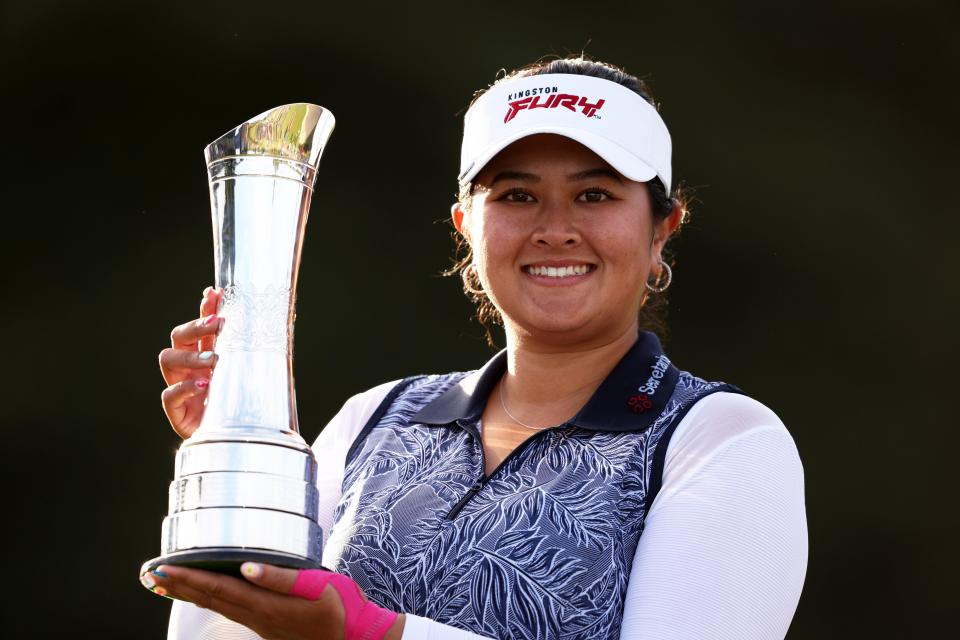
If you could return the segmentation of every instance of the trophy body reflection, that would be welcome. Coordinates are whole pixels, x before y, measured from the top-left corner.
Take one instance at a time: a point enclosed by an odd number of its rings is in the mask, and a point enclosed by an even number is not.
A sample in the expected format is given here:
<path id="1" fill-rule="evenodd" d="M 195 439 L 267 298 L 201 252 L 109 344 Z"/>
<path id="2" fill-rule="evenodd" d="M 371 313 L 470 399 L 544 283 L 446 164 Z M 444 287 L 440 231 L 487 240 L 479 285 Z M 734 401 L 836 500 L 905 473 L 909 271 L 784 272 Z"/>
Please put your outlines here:
<path id="1" fill-rule="evenodd" d="M 256 561 L 298 568 L 319 568 L 323 534 L 317 522 L 316 461 L 309 446 L 299 434 L 292 367 L 294 307 L 302 243 L 319 157 L 334 127 L 334 118 L 328 110 L 311 104 L 293 104 L 272 109 L 230 131 L 205 149 L 210 189 L 214 237 L 215 285 L 225 291 L 218 312 L 225 322 L 214 347 L 218 357 L 201 425 L 179 448 L 169 495 L 169 512 L 162 525 L 161 556 L 145 563 L 142 572 L 163 564 L 184 565 L 235 573 L 243 561 Z"/>

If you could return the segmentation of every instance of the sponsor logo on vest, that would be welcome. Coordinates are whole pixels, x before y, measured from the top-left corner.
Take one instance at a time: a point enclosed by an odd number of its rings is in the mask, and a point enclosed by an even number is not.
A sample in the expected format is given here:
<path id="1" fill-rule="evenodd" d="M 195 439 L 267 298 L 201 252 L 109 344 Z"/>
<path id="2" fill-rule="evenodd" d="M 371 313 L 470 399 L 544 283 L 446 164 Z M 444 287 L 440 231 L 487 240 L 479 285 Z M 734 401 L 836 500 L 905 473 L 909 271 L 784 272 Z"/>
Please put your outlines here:
<path id="1" fill-rule="evenodd" d="M 558 86 L 529 89 L 508 95 L 508 110 L 504 119 L 504 123 L 511 121 L 522 110 L 530 110 L 539 108 L 552 109 L 563 107 L 575 112 L 579 108 L 586 117 L 600 117 L 594 114 L 604 105 L 605 100 L 601 98 L 594 103 L 590 103 L 587 97 L 563 93 L 559 93 Z"/>
<path id="2" fill-rule="evenodd" d="M 647 394 L 640 394 L 629 397 L 627 402 L 630 409 L 635 413 L 641 413 L 648 409 L 652 408 L 653 404 L 652 401 Z"/>
<path id="3" fill-rule="evenodd" d="M 653 407 L 653 402 L 650 396 L 655 394 L 661 383 L 670 364 L 670 360 L 664 355 L 660 355 L 651 367 L 651 371 L 650 375 L 644 384 L 638 388 L 638 394 L 629 397 L 627 400 L 628 407 L 635 413 L 641 413 Z"/>
<path id="4" fill-rule="evenodd" d="M 668 368 L 670 361 L 665 355 L 660 355 L 655 363 L 651 367 L 651 374 L 647 380 L 638 390 L 641 393 L 654 394 L 659 386 Z"/>

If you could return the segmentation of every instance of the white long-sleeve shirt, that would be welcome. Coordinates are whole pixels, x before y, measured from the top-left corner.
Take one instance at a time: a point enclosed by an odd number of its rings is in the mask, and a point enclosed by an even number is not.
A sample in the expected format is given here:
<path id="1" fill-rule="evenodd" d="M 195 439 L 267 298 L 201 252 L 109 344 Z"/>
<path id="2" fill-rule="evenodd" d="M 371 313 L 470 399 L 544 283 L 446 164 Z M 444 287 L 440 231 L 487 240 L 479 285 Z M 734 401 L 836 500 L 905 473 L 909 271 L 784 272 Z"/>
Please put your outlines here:
<path id="1" fill-rule="evenodd" d="M 739 640 L 783 638 L 795 613 L 805 577 L 808 556 L 803 469 L 795 443 L 778 416 L 762 404 L 741 394 L 718 392 L 700 399 L 682 419 L 667 446 L 662 487 L 652 504 L 633 559 L 620 634 L 621 640 L 688 640 L 692 639 Z M 350 398 L 312 445 L 319 462 L 319 522 L 328 541 L 341 488 L 347 451 L 366 422 L 395 383 L 391 381 Z M 182 602 L 173 603 L 167 640 L 256 640 L 259 635 L 210 611 Z M 483 637 L 414 615 L 407 615 L 403 640 L 469 640 Z"/>

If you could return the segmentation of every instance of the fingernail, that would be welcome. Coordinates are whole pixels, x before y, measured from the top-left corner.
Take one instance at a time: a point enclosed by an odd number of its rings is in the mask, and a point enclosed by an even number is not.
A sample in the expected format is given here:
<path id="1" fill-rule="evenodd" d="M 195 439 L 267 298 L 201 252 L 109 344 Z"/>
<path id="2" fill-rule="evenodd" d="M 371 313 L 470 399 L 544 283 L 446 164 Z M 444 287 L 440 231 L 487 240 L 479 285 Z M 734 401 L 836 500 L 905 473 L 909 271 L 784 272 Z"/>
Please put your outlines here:
<path id="1" fill-rule="evenodd" d="M 214 352 L 212 351 L 205 351 L 201 353 L 198 356 L 200 360 L 205 361 L 209 360 L 214 356 Z"/>
<path id="2" fill-rule="evenodd" d="M 212 324 L 219 319 L 217 315 L 215 314 L 211 314 L 213 315 L 208 316 L 204 319 L 203 324 L 204 326 L 208 326 Z"/>
<path id="3" fill-rule="evenodd" d="M 221 317 L 219 318 L 218 333 L 223 330 L 222 329 L 224 325 L 224 318 Z"/>
<path id="4" fill-rule="evenodd" d="M 141 584 L 149 590 L 153 590 L 156 586 L 156 582 L 150 574 L 145 574 L 140 577 Z"/>
<path id="5" fill-rule="evenodd" d="M 156 594 L 160 596 L 164 596 L 164 598 L 167 594 L 167 591 L 162 587 L 157 587 L 152 591 Z"/>
<path id="6" fill-rule="evenodd" d="M 167 574 L 159 570 L 160 569 L 156 569 L 151 572 L 151 573 L 157 576 L 164 578 L 168 577 Z"/>
<path id="7" fill-rule="evenodd" d="M 203 389 L 207 388 L 209 384 L 209 380 L 207 379 L 197 379 L 194 383 L 196 388 Z"/>
<path id="8" fill-rule="evenodd" d="M 262 576 L 263 572 L 263 567 L 259 564 L 251 562 L 247 562 L 242 565 L 241 571 L 245 577 L 252 578 L 258 578 Z"/>
<path id="9" fill-rule="evenodd" d="M 213 290 L 213 286 L 207 286 L 203 291 L 202 297 L 206 299 Z"/>

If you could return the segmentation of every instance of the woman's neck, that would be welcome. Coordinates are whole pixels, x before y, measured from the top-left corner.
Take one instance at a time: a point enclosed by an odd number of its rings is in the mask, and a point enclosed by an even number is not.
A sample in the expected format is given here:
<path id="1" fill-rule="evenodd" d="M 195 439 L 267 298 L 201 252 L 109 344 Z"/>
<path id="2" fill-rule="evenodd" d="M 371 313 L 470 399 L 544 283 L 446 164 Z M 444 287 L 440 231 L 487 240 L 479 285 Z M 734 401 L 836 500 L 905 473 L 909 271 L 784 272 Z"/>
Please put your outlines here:
<path id="1" fill-rule="evenodd" d="M 606 377 L 637 340 L 638 328 L 634 323 L 624 331 L 609 339 L 562 348 L 552 345 L 546 348 L 529 339 L 511 339 L 510 335 L 507 340 L 508 360 L 507 371 L 500 384 L 505 385 L 504 398 L 510 413 L 529 424 L 541 426 L 560 424 L 574 416 L 590 398 Z"/>

